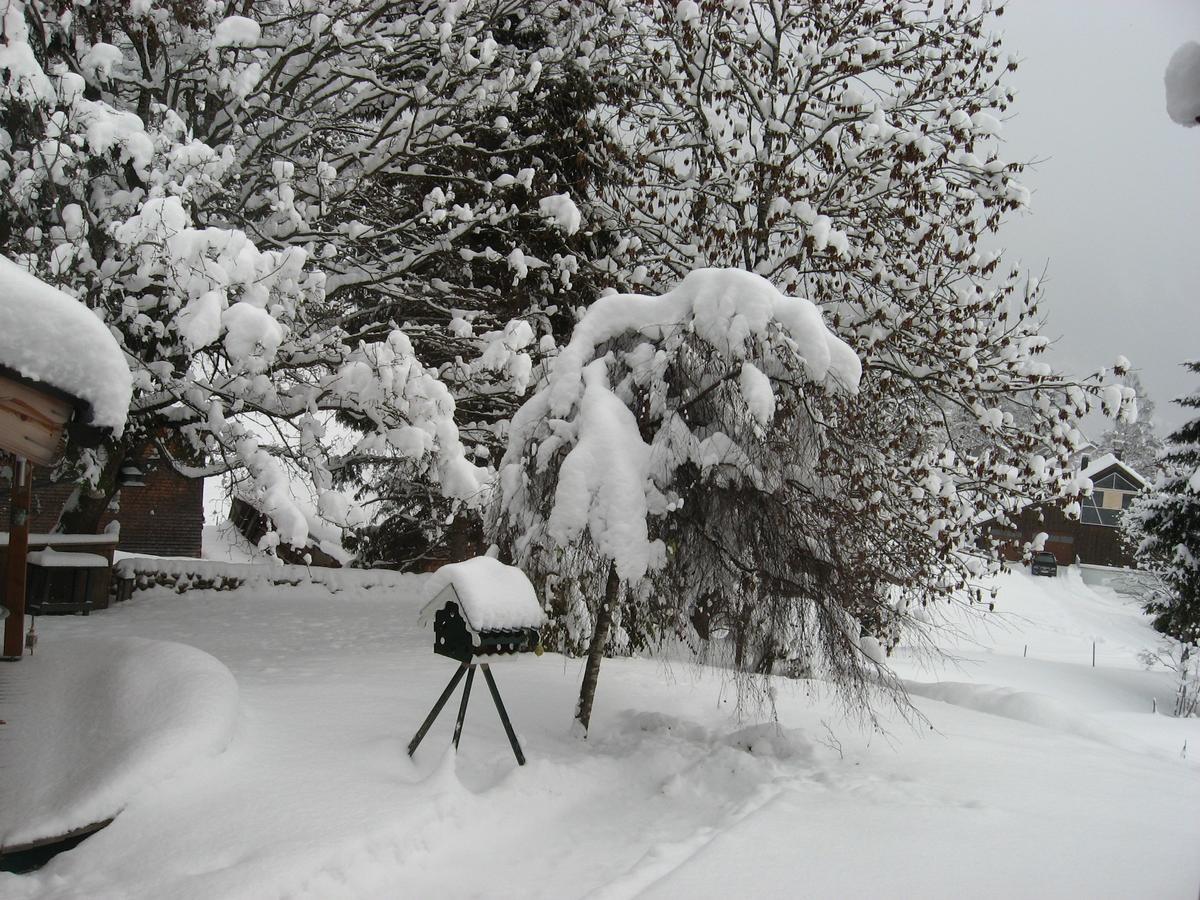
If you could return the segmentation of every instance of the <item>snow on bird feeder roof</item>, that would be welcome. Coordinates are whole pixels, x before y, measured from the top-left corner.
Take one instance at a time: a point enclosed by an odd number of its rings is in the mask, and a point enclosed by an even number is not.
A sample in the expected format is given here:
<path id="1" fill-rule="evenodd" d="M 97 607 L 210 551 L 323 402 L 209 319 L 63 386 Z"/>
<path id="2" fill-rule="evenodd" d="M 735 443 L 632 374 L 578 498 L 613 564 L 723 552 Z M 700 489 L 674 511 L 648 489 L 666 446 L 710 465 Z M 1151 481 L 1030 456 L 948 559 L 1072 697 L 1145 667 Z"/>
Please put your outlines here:
<path id="1" fill-rule="evenodd" d="M 121 348 L 106 326 L 85 305 L 39 279 L 5 257 L 0 256 L 0 365 L 22 377 L 71 396 L 86 405 L 81 417 L 92 426 L 111 429 L 117 436 L 123 431 L 132 395 L 132 377 Z"/>
<path id="2" fill-rule="evenodd" d="M 474 636 L 487 631 L 500 631 L 541 627 L 546 619 L 532 584 L 522 570 L 489 557 L 478 557 L 462 562 L 444 565 L 432 575 L 426 585 L 425 596 L 429 599 L 421 614 L 421 623 L 431 621 L 434 613 L 448 602 L 456 602 L 468 628 Z"/>

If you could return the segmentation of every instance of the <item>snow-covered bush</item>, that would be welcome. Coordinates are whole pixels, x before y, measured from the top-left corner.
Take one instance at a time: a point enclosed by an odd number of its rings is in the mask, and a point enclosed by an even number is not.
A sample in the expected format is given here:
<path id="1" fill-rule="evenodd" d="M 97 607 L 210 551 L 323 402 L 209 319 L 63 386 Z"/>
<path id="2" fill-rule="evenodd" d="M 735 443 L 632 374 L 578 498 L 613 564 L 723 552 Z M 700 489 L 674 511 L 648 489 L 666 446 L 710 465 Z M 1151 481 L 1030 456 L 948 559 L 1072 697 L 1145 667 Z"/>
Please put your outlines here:
<path id="1" fill-rule="evenodd" d="M 860 378 L 859 362 L 849 347 L 827 329 L 817 308 L 807 300 L 785 297 L 760 276 L 738 270 L 698 270 L 662 296 L 613 295 L 589 307 L 539 389 L 515 415 L 489 518 L 492 533 L 548 594 L 557 617 L 559 645 L 590 656 L 578 716 L 587 725 L 600 655 L 607 648 L 636 649 L 678 636 L 701 653 L 728 647 L 728 661 L 742 675 L 768 674 L 789 661 L 823 673 L 857 700 L 878 668 L 893 620 L 888 594 L 875 573 L 855 570 L 856 545 L 841 545 L 842 520 L 867 514 L 853 505 L 858 492 L 839 472 L 828 470 L 826 451 L 840 426 L 832 399 L 854 394 Z"/>

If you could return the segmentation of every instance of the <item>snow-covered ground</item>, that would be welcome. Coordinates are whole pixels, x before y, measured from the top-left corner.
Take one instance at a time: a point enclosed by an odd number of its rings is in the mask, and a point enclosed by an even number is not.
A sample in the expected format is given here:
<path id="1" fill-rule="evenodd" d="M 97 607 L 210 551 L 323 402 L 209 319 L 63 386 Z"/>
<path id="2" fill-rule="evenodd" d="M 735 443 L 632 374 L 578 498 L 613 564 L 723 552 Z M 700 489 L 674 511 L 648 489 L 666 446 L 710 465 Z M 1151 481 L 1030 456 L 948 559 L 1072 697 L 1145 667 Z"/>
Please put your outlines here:
<path id="1" fill-rule="evenodd" d="M 649 660 L 607 660 L 601 674 L 591 738 L 580 742 L 569 730 L 582 664 L 552 655 L 505 661 L 493 668 L 530 763 L 517 769 L 483 684 L 476 685 L 458 758 L 448 751 L 455 699 L 410 762 L 404 748 L 455 666 L 431 652 L 432 636 L 417 625 L 421 580 L 397 576 L 393 589 L 249 588 L 223 593 L 154 591 L 87 618 L 41 618 L 39 653 L 85 638 L 145 638 L 191 645 L 215 657 L 235 675 L 240 699 L 232 738 L 223 754 L 201 753 L 132 787 L 115 822 L 30 876 L 0 876 L 0 894 L 7 898 L 546 897 L 1146 897 L 1195 899 L 1200 881 L 1200 724 L 1150 712 L 1154 698 L 1168 709 L 1174 685 L 1166 672 L 1146 672 L 1136 657 L 1156 639 L 1135 605 L 1068 572 L 1055 581 L 1014 574 L 1001 579 L 994 627 L 963 627 L 952 648 L 959 662 L 936 672 L 904 656 L 896 661 L 929 725 L 915 730 L 892 714 L 884 734 L 859 729 L 813 684 L 781 685 L 778 725 L 736 717 L 734 693 L 719 673 Z"/>

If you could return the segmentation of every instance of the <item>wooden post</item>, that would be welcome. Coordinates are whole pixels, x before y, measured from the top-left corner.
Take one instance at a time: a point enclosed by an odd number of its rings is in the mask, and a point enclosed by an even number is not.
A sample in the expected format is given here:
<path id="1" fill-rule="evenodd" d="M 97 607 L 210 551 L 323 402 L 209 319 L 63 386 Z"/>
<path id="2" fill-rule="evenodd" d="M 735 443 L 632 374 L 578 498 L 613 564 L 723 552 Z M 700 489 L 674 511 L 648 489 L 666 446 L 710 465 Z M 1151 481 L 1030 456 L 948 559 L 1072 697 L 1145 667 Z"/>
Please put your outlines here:
<path id="1" fill-rule="evenodd" d="M 4 622 L 3 659 L 18 659 L 23 656 L 25 647 L 25 614 L 26 568 L 29 538 L 29 515 L 31 504 L 32 466 L 24 457 L 14 456 L 13 460 L 7 569 L 5 579 L 5 604 L 10 613 Z"/>

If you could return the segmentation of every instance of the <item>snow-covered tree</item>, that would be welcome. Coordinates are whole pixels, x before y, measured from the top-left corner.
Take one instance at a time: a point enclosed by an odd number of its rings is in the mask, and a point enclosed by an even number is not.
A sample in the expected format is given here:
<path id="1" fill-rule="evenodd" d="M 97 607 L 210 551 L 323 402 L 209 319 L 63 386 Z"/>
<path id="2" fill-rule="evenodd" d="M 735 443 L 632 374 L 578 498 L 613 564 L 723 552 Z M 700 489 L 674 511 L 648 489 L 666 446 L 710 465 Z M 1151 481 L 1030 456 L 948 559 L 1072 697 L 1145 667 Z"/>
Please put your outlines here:
<path id="1" fill-rule="evenodd" d="M 542 70 L 563 56 L 551 39 L 530 42 L 528 4 L 336 0 L 317 9 L 298 0 L 247 4 L 234 16 L 224 5 L 108 0 L 68 7 L 35 0 L 6 6 L 3 105 L 4 250 L 28 268 L 85 302 L 119 334 L 138 382 L 132 418 L 123 442 L 84 462 L 91 486 L 70 514 L 69 528 L 86 528 L 106 505 L 123 455 L 152 440 L 190 475 L 230 472 L 249 479 L 286 540 L 303 540 L 303 518 L 287 499 L 282 463 L 308 482 L 333 521 L 345 522 L 352 504 L 332 486 L 337 476 L 376 461 L 399 473 L 423 502 L 468 503 L 480 493 L 477 447 L 488 445 L 530 375 L 530 352 L 548 328 L 544 301 L 570 285 L 576 265 L 567 246 L 579 223 L 570 190 L 537 161 L 537 137 L 512 126 L 544 97 Z M 531 304 L 519 289 L 528 279 L 545 283 Z M 334 413 L 353 430 L 329 429 Z M 524 240 L 533 232 L 540 240 L 535 254 Z"/>
<path id="2" fill-rule="evenodd" d="M 1200 416 L 1169 435 L 1167 451 L 1160 459 L 1161 470 L 1152 490 L 1138 496 L 1123 518 L 1123 528 L 1136 544 L 1139 563 L 1160 573 L 1167 590 L 1157 593 L 1148 605 L 1148 612 L 1155 616 L 1155 625 L 1162 632 L 1187 644 L 1200 644 Z M 1186 407 L 1200 410 L 1200 392 L 1176 401 Z M 1200 360 L 1184 364 L 1190 371 L 1200 375 Z"/>
<path id="3" fill-rule="evenodd" d="M 1137 404 L 1136 417 L 1132 416 L 1117 422 L 1102 436 L 1098 444 L 1100 451 L 1110 452 L 1149 480 L 1153 478 L 1158 465 L 1157 460 L 1164 447 L 1162 439 L 1157 435 L 1154 420 L 1155 404 L 1147 395 L 1139 377 L 1134 373 L 1129 373 L 1123 381 L 1135 392 Z"/>
<path id="4" fill-rule="evenodd" d="M 663 296 L 616 295 L 602 298 L 586 311 L 543 384 L 515 415 L 489 518 L 492 535 L 553 599 L 561 646 L 589 654 L 577 716 L 587 728 L 601 656 L 609 645 L 634 650 L 681 638 L 698 652 L 719 655 L 743 676 L 764 675 L 791 664 L 824 674 L 851 699 L 860 700 L 879 679 L 883 654 L 906 620 L 881 572 L 860 566 L 871 504 L 833 447 L 843 426 L 834 398 L 856 391 L 861 367 L 850 348 L 831 334 L 811 302 L 783 296 L 762 277 L 738 270 L 699 270 Z"/>
<path id="5" fill-rule="evenodd" d="M 1050 341 L 1040 334 L 1040 288 L 990 247 L 1005 216 L 1026 209 L 1030 195 L 1020 181 L 1022 166 L 1001 159 L 999 134 L 1014 97 L 1004 78 L 1017 65 L 991 27 L 1002 9 L 959 0 L 930 7 L 899 0 L 870 4 L 849 0 L 804 4 L 756 0 L 734 3 L 651 0 L 624 5 L 609 40 L 612 64 L 634 73 L 605 105 L 608 138 L 634 169 L 628 179 L 615 179 L 600 196 L 612 220 L 627 223 L 632 237 L 603 261 L 625 286 L 663 290 L 682 274 L 699 266 L 735 266 L 758 273 L 786 293 L 811 298 L 864 362 L 860 390 L 839 400 L 844 472 L 867 487 L 867 505 L 891 533 L 886 541 L 864 543 L 864 565 L 888 571 L 897 546 L 913 551 L 914 568 L 895 573 L 910 603 L 953 594 L 971 581 L 961 552 L 975 547 L 980 522 L 1032 502 L 1076 503 L 1085 486 L 1070 474 L 1070 458 L 1082 441 L 1079 420 L 1097 406 L 1115 416 L 1132 410 L 1133 390 L 1105 382 L 1106 372 L 1080 378 L 1060 373 L 1040 358 Z"/>
<path id="6" fill-rule="evenodd" d="M 267 83 L 277 88 L 303 34 L 272 41 L 258 22 L 184 4 L 106 3 L 78 6 L 61 16 L 53 3 L 10 3 L 5 12 L 5 84 L 0 94 L 4 115 L 5 252 L 91 307 L 119 338 L 135 375 L 135 398 L 123 441 L 79 460 L 87 489 L 66 513 L 65 527 L 82 531 L 95 522 L 115 488 L 115 475 L 126 453 L 153 442 L 189 475 L 235 471 L 249 480 L 284 541 L 304 543 L 307 521 L 289 497 L 281 459 L 309 481 L 324 513 L 336 521 L 349 513 L 347 499 L 331 487 L 335 460 L 322 436 L 334 412 L 369 425 L 349 453 L 387 452 L 410 460 L 415 477 L 425 477 L 448 497 L 467 498 L 478 494 L 480 472 L 468 459 L 454 419 L 455 400 L 435 372 L 418 362 L 411 340 L 393 324 L 375 328 L 370 340 L 350 329 L 333 280 L 314 260 L 329 255 L 330 244 L 295 237 L 310 206 L 296 196 L 297 165 L 278 144 L 263 152 L 248 107 L 252 89 Z M 313 130 L 295 126 L 291 133 L 297 154 L 312 165 L 304 184 L 319 195 L 337 180 L 335 168 L 307 145 Z M 343 86 L 309 54 L 301 63 L 316 74 L 291 84 L 301 102 L 319 84 Z M 308 35 L 319 17 L 295 15 Z M 261 4 L 268 17 L 286 11 L 283 5 Z M 300 121 L 281 107 L 273 120 Z M 360 233 L 351 223 L 341 223 L 346 236 Z"/>

